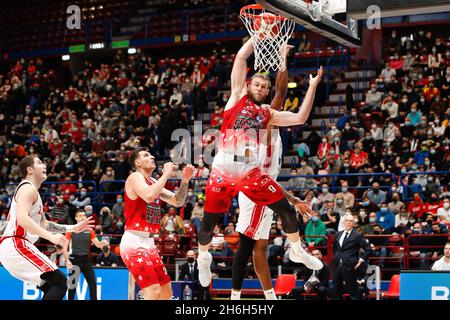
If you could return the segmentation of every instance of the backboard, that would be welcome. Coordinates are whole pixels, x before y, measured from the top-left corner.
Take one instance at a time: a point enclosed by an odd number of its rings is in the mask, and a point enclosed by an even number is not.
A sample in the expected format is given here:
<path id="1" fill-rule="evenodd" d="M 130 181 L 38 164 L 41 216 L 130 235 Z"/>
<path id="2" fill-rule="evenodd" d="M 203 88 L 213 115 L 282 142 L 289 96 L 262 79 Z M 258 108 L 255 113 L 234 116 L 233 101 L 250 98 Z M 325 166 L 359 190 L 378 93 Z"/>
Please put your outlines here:
<path id="1" fill-rule="evenodd" d="M 370 14 L 368 11 L 369 7 L 373 6 L 377 6 L 380 11 L 381 17 L 387 17 L 407 15 L 422 14 L 445 12 L 450 11 L 450 1 L 446 0 L 402 0 L 346 0 L 346 13 L 355 19 L 367 19 Z"/>
<path id="2" fill-rule="evenodd" d="M 350 47 L 359 47 L 361 44 L 361 39 L 358 33 L 358 22 L 350 17 L 346 22 L 342 23 L 332 18 L 334 14 L 346 12 L 347 0 L 320 0 L 316 1 L 306 0 L 256 0 L 256 2 L 264 7 L 271 12 L 278 14 L 293 20 L 298 24 L 302 25 L 310 30 L 323 35 L 343 45 Z"/>

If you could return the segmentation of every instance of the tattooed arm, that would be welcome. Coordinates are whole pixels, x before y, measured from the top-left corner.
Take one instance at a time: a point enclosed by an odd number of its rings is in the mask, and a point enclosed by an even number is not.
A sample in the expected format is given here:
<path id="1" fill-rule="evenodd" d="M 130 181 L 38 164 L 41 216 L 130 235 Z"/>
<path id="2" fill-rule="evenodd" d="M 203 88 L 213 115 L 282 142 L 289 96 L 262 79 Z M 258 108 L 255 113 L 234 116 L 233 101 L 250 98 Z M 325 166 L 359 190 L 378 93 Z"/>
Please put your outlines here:
<path id="1" fill-rule="evenodd" d="M 178 190 L 174 193 L 164 188 L 160 194 L 160 198 L 164 201 L 171 205 L 176 207 L 180 207 L 184 205 L 187 194 L 189 180 L 190 180 L 195 169 L 192 165 L 187 165 L 183 170 L 182 175 L 182 179 L 181 184 Z"/>
<path id="2" fill-rule="evenodd" d="M 77 224 L 73 225 L 67 225 L 59 224 L 49 221 L 45 218 L 45 215 L 42 215 L 41 227 L 52 233 L 60 233 L 73 232 L 77 233 L 86 230 L 90 229 L 89 228 L 94 226 L 93 218 L 91 217 L 90 217 L 83 221 Z"/>

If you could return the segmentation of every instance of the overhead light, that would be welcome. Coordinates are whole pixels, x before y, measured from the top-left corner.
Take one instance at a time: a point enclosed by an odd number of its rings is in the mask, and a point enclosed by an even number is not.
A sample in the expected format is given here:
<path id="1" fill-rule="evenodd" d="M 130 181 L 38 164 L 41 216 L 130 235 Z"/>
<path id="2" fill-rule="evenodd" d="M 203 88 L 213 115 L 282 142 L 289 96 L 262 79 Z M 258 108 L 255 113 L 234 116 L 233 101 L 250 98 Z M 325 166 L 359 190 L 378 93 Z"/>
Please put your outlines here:
<path id="1" fill-rule="evenodd" d="M 135 54 L 137 52 L 136 48 L 128 48 L 128 54 Z"/>
<path id="2" fill-rule="evenodd" d="M 62 58 L 63 61 L 67 61 L 70 60 L 70 55 L 63 55 Z"/>
<path id="3" fill-rule="evenodd" d="M 297 83 L 295 82 L 292 82 L 288 83 L 288 88 L 291 89 L 296 88 L 297 87 Z"/>

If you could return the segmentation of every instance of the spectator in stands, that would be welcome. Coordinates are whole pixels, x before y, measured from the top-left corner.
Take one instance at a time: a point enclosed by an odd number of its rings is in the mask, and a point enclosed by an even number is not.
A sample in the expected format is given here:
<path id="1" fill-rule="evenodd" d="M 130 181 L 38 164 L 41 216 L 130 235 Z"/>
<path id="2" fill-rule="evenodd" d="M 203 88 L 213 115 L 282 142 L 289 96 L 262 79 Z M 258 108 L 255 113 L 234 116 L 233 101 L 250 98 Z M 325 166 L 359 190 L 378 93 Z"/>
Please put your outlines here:
<path id="1" fill-rule="evenodd" d="M 50 218 L 51 216 L 52 221 L 56 221 L 57 223 L 68 224 L 72 224 L 71 217 L 70 219 L 71 206 L 68 195 L 62 195 L 58 197 L 58 201 L 56 205 L 52 209 L 50 213 Z"/>
<path id="2" fill-rule="evenodd" d="M 351 174 L 358 173 L 357 169 L 352 167 L 350 163 L 350 159 L 346 158 L 343 159 L 343 164 L 340 169 L 339 174 L 344 174 L 346 175 Z M 339 181 L 342 185 L 343 181 L 347 182 L 349 186 L 354 187 L 357 185 L 357 177 L 355 176 L 346 176 L 344 177 L 338 177 Z"/>
<path id="3" fill-rule="evenodd" d="M 367 106 L 361 109 L 361 112 L 370 112 L 380 110 L 381 106 L 382 98 L 382 93 L 379 91 L 377 91 L 377 85 L 375 84 L 371 84 L 370 91 L 366 93 L 366 97 L 365 102 Z"/>
<path id="4" fill-rule="evenodd" d="M 351 150 L 354 143 L 359 140 L 360 136 L 358 130 L 351 127 L 350 123 L 346 123 L 344 129 L 341 134 L 342 143 L 344 144 L 343 148 L 339 148 L 339 152 L 344 152 L 350 149 Z"/>
<path id="5" fill-rule="evenodd" d="M 382 226 L 375 224 L 373 227 L 372 233 L 368 234 L 373 235 L 376 237 L 371 237 L 369 238 L 369 242 L 371 246 L 371 256 L 379 258 L 376 264 L 383 268 L 385 259 L 384 258 L 388 256 L 388 249 L 385 247 L 389 245 L 389 243 L 388 238 L 383 236 Z"/>
<path id="6" fill-rule="evenodd" d="M 111 210 L 107 207 L 106 206 L 101 209 L 99 219 L 99 224 L 101 227 L 102 231 L 106 234 L 110 234 L 114 232 L 113 227 L 113 215 L 111 214 Z"/>
<path id="7" fill-rule="evenodd" d="M 326 235 L 326 228 L 325 224 L 321 221 L 319 216 L 317 212 L 312 211 L 311 218 L 306 225 L 305 234 L 306 238 L 305 239 L 308 244 L 309 247 L 324 245 L 325 241 L 325 237 L 321 237 Z"/>
<path id="8" fill-rule="evenodd" d="M 389 47 L 389 52 L 394 54 L 398 54 L 399 51 L 400 53 L 401 45 L 402 43 L 400 38 L 397 34 L 397 30 L 393 30 L 391 36 L 388 43 Z"/>
<path id="9" fill-rule="evenodd" d="M 203 218 L 204 210 L 204 199 L 203 197 L 199 197 L 192 211 L 191 218 L 191 222 L 195 225 L 196 231 L 196 233 L 198 233 Z"/>
<path id="10" fill-rule="evenodd" d="M 395 214 L 398 214 L 405 206 L 404 202 L 400 201 L 400 196 L 398 192 L 393 192 L 392 197 L 392 201 L 388 203 L 388 210 Z"/>
<path id="11" fill-rule="evenodd" d="M 329 267 L 324 261 L 322 270 L 314 271 L 307 269 L 304 275 L 305 284 L 301 287 L 297 287 L 293 289 L 290 293 L 290 297 L 296 300 L 305 300 L 305 294 L 314 294 L 313 299 L 316 300 L 324 300 L 327 298 L 329 289 L 329 276 L 330 272 Z M 321 260 L 323 259 L 322 252 L 318 249 L 312 250 L 312 255 Z"/>
<path id="12" fill-rule="evenodd" d="M 344 227 L 344 220 L 343 218 L 345 214 L 346 210 L 344 199 L 343 195 L 338 195 L 340 196 L 336 196 L 333 211 L 337 214 L 335 215 L 339 215 L 339 224 L 338 231 L 341 231 Z"/>
<path id="13" fill-rule="evenodd" d="M 72 203 L 77 209 L 85 207 L 87 205 L 91 204 L 91 199 L 88 194 L 86 188 L 82 188 L 79 194 L 78 198 L 75 199 Z"/>
<path id="14" fill-rule="evenodd" d="M 412 201 L 409 203 L 408 208 L 408 212 L 416 218 L 421 219 L 423 214 L 425 213 L 426 208 L 421 197 L 419 193 L 414 193 Z"/>
<path id="15" fill-rule="evenodd" d="M 294 91 L 292 90 L 291 90 L 288 97 L 285 101 L 284 106 L 284 111 L 287 111 L 296 112 L 297 109 L 299 104 L 299 100 Z"/>
<path id="16" fill-rule="evenodd" d="M 395 70 L 391 68 L 390 64 L 386 64 L 384 69 L 382 70 L 381 74 L 384 78 L 386 82 L 386 83 L 390 83 L 392 78 L 392 76 L 394 76 L 396 75 L 396 71 Z"/>
<path id="17" fill-rule="evenodd" d="M 434 271 L 450 271 L 450 242 L 447 242 L 445 245 L 444 250 L 444 254 L 439 260 L 434 263 L 431 269 Z"/>
<path id="18" fill-rule="evenodd" d="M 332 201 L 335 199 L 335 195 L 333 193 L 329 192 L 329 189 L 328 184 L 325 183 L 321 185 L 321 192 L 318 197 L 317 199 L 318 201 L 319 207 L 321 207 L 325 201 Z"/>
<path id="19" fill-rule="evenodd" d="M 386 201 L 386 192 L 381 190 L 380 191 L 380 186 L 378 182 L 374 182 L 372 185 L 372 189 L 367 192 L 367 196 L 370 201 L 371 202 L 378 206 L 379 206 Z"/>
<path id="20" fill-rule="evenodd" d="M 184 234 L 185 232 L 184 225 L 183 221 L 179 215 L 178 216 L 176 210 L 174 207 L 170 207 L 167 214 L 164 215 L 161 220 L 161 231 L 162 233 L 171 234 Z"/>
<path id="21" fill-rule="evenodd" d="M 301 52 L 305 52 L 310 50 L 311 46 L 311 44 L 306 33 L 303 33 L 301 37 L 301 39 L 298 47 L 298 51 Z"/>
<path id="22" fill-rule="evenodd" d="M 222 262 L 217 263 L 217 266 L 224 267 L 228 266 L 227 265 L 226 258 L 234 255 L 233 251 L 229 248 L 228 244 L 225 241 L 224 235 L 221 231 L 218 225 L 216 225 L 214 230 L 213 233 L 213 237 L 211 243 L 211 247 L 212 249 L 211 254 L 215 257 L 225 257 Z"/>
<path id="23" fill-rule="evenodd" d="M 353 193 L 350 192 L 348 188 L 349 186 L 347 181 L 343 180 L 341 184 L 341 188 L 342 192 L 337 194 L 336 197 L 342 195 L 344 199 L 344 205 L 346 209 L 349 208 L 353 208 L 353 207 L 355 203 L 355 198 L 353 194 Z"/>
<path id="24" fill-rule="evenodd" d="M 373 229 L 376 224 L 377 226 L 377 213 L 375 212 L 370 212 L 368 220 L 368 223 L 364 225 L 362 230 L 364 234 L 373 234 Z"/>
<path id="25" fill-rule="evenodd" d="M 445 198 L 444 200 L 443 198 L 442 208 L 439 208 L 437 211 L 437 215 L 442 222 L 449 224 L 450 222 L 450 200 L 449 198 Z"/>
<path id="26" fill-rule="evenodd" d="M 96 266 L 99 267 L 118 267 L 118 259 L 117 255 L 109 250 L 111 249 L 109 244 L 107 240 L 103 240 L 101 241 L 102 247 L 102 252 L 101 254 L 97 256 L 96 262 Z"/>
<path id="27" fill-rule="evenodd" d="M 432 253 L 430 249 L 426 248 L 429 242 L 428 239 L 423 237 L 422 224 L 420 223 L 415 223 L 413 227 L 412 234 L 409 238 L 410 251 L 409 253 L 411 258 L 410 262 L 410 266 L 417 266 L 417 262 L 419 262 L 419 268 L 423 270 L 427 269 L 428 263 L 429 263 L 428 259 L 431 257 Z"/>
<path id="28" fill-rule="evenodd" d="M 408 122 L 413 126 L 418 126 L 419 123 L 422 116 L 422 115 L 417 109 L 417 103 L 413 103 L 411 106 L 411 111 L 407 116 L 405 120 L 406 122 L 406 119 L 410 121 Z"/>
<path id="29" fill-rule="evenodd" d="M 122 218 L 123 217 L 124 207 L 123 198 L 122 194 L 118 194 L 116 197 L 116 203 L 113 205 L 112 212 L 114 219 Z"/>
<path id="30" fill-rule="evenodd" d="M 367 163 L 368 159 L 368 155 L 366 152 L 362 151 L 362 144 L 358 143 L 355 145 L 355 149 L 353 153 L 351 154 L 350 159 L 350 165 L 353 169 L 358 170 L 364 165 Z"/>
<path id="31" fill-rule="evenodd" d="M 381 205 L 380 211 L 377 212 L 377 223 L 383 228 L 383 232 L 388 233 L 392 233 L 393 230 L 395 226 L 395 217 L 393 213 L 388 209 L 388 206 L 386 202 L 382 202 Z"/>
<path id="32" fill-rule="evenodd" d="M 321 219 L 324 224 L 325 224 L 326 228 L 326 234 L 329 235 L 334 234 L 338 231 L 339 225 L 340 215 L 334 212 L 333 207 L 333 202 L 330 201 L 325 212 L 325 214 L 321 215 Z"/>

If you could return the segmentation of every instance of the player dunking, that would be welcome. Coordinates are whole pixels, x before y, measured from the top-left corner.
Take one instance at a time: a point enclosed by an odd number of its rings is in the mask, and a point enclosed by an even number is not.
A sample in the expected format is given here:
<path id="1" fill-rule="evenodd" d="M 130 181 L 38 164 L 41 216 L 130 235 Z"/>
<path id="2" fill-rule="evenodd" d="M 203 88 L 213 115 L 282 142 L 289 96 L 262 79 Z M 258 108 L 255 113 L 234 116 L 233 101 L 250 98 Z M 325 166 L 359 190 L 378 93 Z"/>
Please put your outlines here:
<path id="1" fill-rule="evenodd" d="M 57 233 L 74 232 L 81 232 L 89 229 L 92 225 L 91 218 L 74 225 L 61 225 L 46 220 L 41 199 L 38 190 L 43 182 L 47 179 L 46 166 L 37 156 L 31 155 L 22 159 L 19 163 L 19 170 L 23 179 L 17 187 L 14 193 L 8 217 L 8 222 L 3 236 L 0 240 L 0 261 L 10 274 L 24 282 L 28 282 L 36 286 L 44 292 L 43 300 L 62 300 L 66 294 L 67 286 L 66 277 L 50 259 L 35 247 L 34 243 L 41 237 L 55 244 L 65 245 L 66 239 L 64 235 Z"/>
<path id="2" fill-rule="evenodd" d="M 155 166 L 154 157 L 144 148 L 137 148 L 130 156 L 130 161 L 135 171 L 127 179 L 125 184 L 124 201 L 125 231 L 120 244 L 120 252 L 122 259 L 142 291 L 146 300 L 169 300 L 172 296 L 172 292 L 169 275 L 158 253 L 154 243 L 153 235 L 159 233 L 161 214 L 161 200 L 176 207 L 182 206 L 185 202 L 189 182 L 195 169 L 192 165 L 188 165 L 183 169 L 181 185 L 175 194 L 163 187 L 171 176 L 174 167 L 174 163 L 165 163 L 163 170 L 163 174 L 157 181 L 151 177 Z"/>
<path id="3" fill-rule="evenodd" d="M 214 159 L 210 176 L 206 188 L 206 200 L 204 210 L 204 215 L 199 234 L 199 253 L 198 257 L 199 279 L 201 285 L 205 287 L 211 283 L 211 274 L 210 265 L 213 257 L 208 251 L 214 228 L 218 221 L 221 213 L 228 212 L 232 198 L 240 191 L 256 204 L 267 206 L 280 216 L 284 229 L 291 244 L 289 257 L 292 261 L 305 264 L 309 268 L 315 270 L 321 269 L 323 265 L 321 261 L 309 254 L 303 249 L 298 230 L 298 223 L 296 211 L 288 202 L 281 187 L 266 174 L 262 171 L 258 153 L 261 133 L 270 125 L 275 126 L 291 126 L 304 124 L 308 117 L 314 100 L 316 88 L 323 74 L 324 69 L 320 68 L 316 77 L 311 76 L 308 90 L 298 113 L 286 112 L 280 112 L 261 105 L 268 95 L 270 79 L 259 74 L 253 76 L 247 88 L 246 81 L 247 59 L 253 52 L 252 38 L 245 43 L 236 56 L 231 75 L 231 94 L 226 106 L 219 142 L 218 151 Z"/>
<path id="4" fill-rule="evenodd" d="M 270 270 L 266 256 L 269 236 L 273 218 L 273 211 L 266 206 L 254 204 L 242 191 L 238 193 L 240 213 L 237 224 L 236 229 L 240 236 L 239 247 L 235 255 L 232 268 L 232 284 L 231 300 L 239 300 L 247 262 L 249 257 L 253 254 L 253 265 L 256 273 L 260 281 L 266 300 L 276 300 L 277 298 L 273 289 L 271 278 Z M 262 171 L 267 174 L 275 181 L 281 170 L 283 148 L 280 134 L 278 129 L 268 126 L 267 144 L 261 143 L 259 155 L 262 160 Z M 288 78 L 287 70 L 278 72 L 275 87 L 275 95 L 271 102 L 270 107 L 276 110 L 282 109 L 285 96 L 287 92 Z M 285 193 L 288 201 L 294 205 L 302 214 L 308 214 L 310 211 L 309 207 L 299 199 L 286 192 Z"/>

